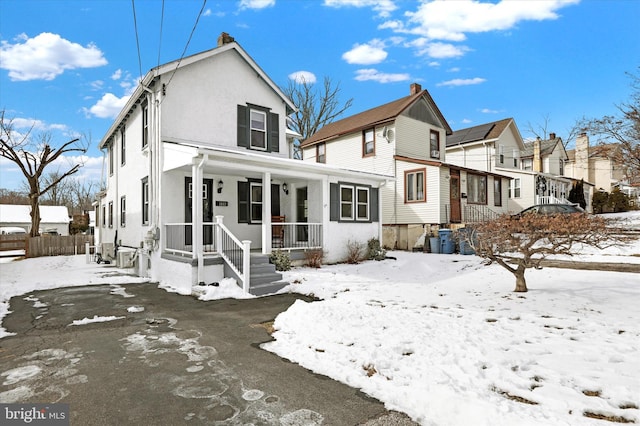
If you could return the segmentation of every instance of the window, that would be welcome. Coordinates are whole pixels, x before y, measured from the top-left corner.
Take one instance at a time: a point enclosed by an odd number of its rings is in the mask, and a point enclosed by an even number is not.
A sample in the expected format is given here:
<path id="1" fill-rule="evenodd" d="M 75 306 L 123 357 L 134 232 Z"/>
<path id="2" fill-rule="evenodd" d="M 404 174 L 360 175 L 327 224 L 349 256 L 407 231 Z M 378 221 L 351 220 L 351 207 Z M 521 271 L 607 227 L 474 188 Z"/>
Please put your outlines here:
<path id="1" fill-rule="evenodd" d="M 499 162 L 500 164 L 504 164 L 504 145 L 500 144 L 498 148 L 499 150 Z"/>
<path id="2" fill-rule="evenodd" d="M 326 145 L 324 142 L 316 145 L 316 162 L 321 163 L 325 163 L 326 161 Z"/>
<path id="3" fill-rule="evenodd" d="M 356 203 L 357 201 L 356 218 L 358 220 L 369 220 L 369 189 L 367 188 L 358 187 L 356 190 Z"/>
<path id="4" fill-rule="evenodd" d="M 532 170 L 533 160 L 531 159 L 523 159 L 521 162 L 523 171 L 524 170 Z"/>
<path id="5" fill-rule="evenodd" d="M 431 129 L 430 134 L 430 157 L 433 158 L 439 158 L 440 156 L 439 150 L 440 144 L 439 142 L 440 136 L 439 132 Z"/>
<path id="6" fill-rule="evenodd" d="M 113 226 L 113 201 L 110 201 L 108 207 L 108 216 L 109 214 L 108 224 L 109 228 L 112 228 Z"/>
<path id="7" fill-rule="evenodd" d="M 511 190 L 510 192 L 511 198 L 520 198 L 520 187 L 521 185 L 520 178 L 515 178 L 511 180 Z"/>
<path id="8" fill-rule="evenodd" d="M 519 155 L 518 150 L 514 149 L 513 152 L 513 167 L 517 168 L 518 166 L 518 159 Z"/>
<path id="9" fill-rule="evenodd" d="M 564 175 L 564 161 L 565 160 L 561 159 L 559 161 L 559 175 L 562 176 Z"/>
<path id="10" fill-rule="evenodd" d="M 353 220 L 354 217 L 353 212 L 353 208 L 354 188 L 351 186 L 340 186 L 340 220 Z"/>
<path id="11" fill-rule="evenodd" d="M 262 221 L 262 185 L 261 183 L 250 183 L 250 219 L 251 223 L 261 223 Z"/>
<path id="12" fill-rule="evenodd" d="M 375 141 L 374 128 L 363 131 L 363 156 L 370 156 L 375 154 Z"/>
<path id="13" fill-rule="evenodd" d="M 150 204 L 149 199 L 149 188 L 148 177 L 142 178 L 141 196 L 142 194 L 142 225 L 149 225 L 149 208 Z"/>
<path id="14" fill-rule="evenodd" d="M 502 182 L 501 178 L 497 177 L 494 177 L 494 205 L 497 206 L 502 206 Z"/>
<path id="15" fill-rule="evenodd" d="M 467 176 L 467 202 L 471 204 L 487 204 L 487 179 L 486 175 L 479 175 L 468 173 Z"/>
<path id="16" fill-rule="evenodd" d="M 106 225 L 106 206 L 104 205 L 102 205 L 102 227 L 105 227 Z"/>
<path id="17" fill-rule="evenodd" d="M 109 166 L 109 175 L 113 175 L 114 169 L 114 159 L 115 153 L 113 143 L 113 139 L 111 139 L 108 145 Z"/>
<path id="18" fill-rule="evenodd" d="M 417 170 L 405 171 L 405 203 L 416 202 L 422 202 L 426 201 L 425 186 L 425 180 L 426 170 L 424 169 Z"/>
<path id="19" fill-rule="evenodd" d="M 142 105 L 142 148 L 146 148 L 148 144 L 149 134 L 148 107 L 148 103 L 145 101 Z"/>
<path id="20" fill-rule="evenodd" d="M 120 199 L 120 224 L 123 228 L 126 224 L 126 198 L 127 197 L 123 196 Z"/>
<path id="21" fill-rule="evenodd" d="M 262 111 L 252 110 L 250 112 L 250 147 L 265 150 L 267 149 L 266 122 L 266 113 Z"/>
<path id="22" fill-rule="evenodd" d="M 125 132 L 125 128 L 124 126 L 120 129 L 121 149 L 121 165 L 125 165 L 126 161 L 126 141 Z"/>

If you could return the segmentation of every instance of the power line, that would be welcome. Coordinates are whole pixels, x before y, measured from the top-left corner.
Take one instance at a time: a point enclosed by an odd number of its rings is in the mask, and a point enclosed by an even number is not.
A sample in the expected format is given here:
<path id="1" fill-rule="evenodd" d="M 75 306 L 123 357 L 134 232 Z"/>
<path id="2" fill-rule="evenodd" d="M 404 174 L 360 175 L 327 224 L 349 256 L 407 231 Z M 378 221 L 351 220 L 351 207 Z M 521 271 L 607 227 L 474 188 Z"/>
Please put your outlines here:
<path id="1" fill-rule="evenodd" d="M 164 10 L 165 2 L 166 1 L 162 0 L 161 15 L 160 30 L 159 41 L 158 54 L 157 65 L 159 68 L 160 64 L 161 47 L 162 41 L 163 26 L 164 16 Z"/>
<path id="2" fill-rule="evenodd" d="M 191 40 L 194 33 L 198 24 L 200 18 L 204 11 L 206 4 L 207 0 L 203 0 L 203 3 L 195 22 L 186 44 L 184 49 L 180 58 L 177 62 L 176 66 L 171 75 L 167 83 L 164 87 L 165 91 L 171 82 L 174 75 L 180 65 L 181 62 L 185 55 Z"/>
<path id="3" fill-rule="evenodd" d="M 135 7 L 135 0 L 131 0 L 132 4 L 133 15 L 134 23 L 134 27 L 136 40 L 139 69 L 139 77 L 141 81 L 142 79 L 142 67 L 141 60 L 140 47 L 138 33 L 136 14 Z"/>

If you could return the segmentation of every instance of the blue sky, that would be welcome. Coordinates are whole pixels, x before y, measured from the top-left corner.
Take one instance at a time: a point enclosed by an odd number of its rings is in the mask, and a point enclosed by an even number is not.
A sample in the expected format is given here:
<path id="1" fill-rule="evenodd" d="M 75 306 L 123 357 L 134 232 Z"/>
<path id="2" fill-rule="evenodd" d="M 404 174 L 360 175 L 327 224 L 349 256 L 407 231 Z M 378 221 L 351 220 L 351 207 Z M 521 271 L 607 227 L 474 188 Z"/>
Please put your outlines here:
<path id="1" fill-rule="evenodd" d="M 201 10 L 203 10 L 186 51 L 187 55 L 213 48 L 221 31 L 231 34 L 279 86 L 301 73 L 320 82 L 326 75 L 341 86 L 342 99 L 354 98 L 348 116 L 407 95 L 412 81 L 428 90 L 454 130 L 513 116 L 524 138 L 533 136 L 527 130 L 530 124 L 537 129 L 546 123 L 547 131 L 565 137 L 577 119 L 616 113 L 615 105 L 630 98 L 630 81 L 625 72 L 637 73 L 640 62 L 640 2 L 635 0 L 435 1 L 373 0 L 217 0 L 134 0 L 140 58 L 138 54 L 132 0 L 1 0 L 0 5 L 0 108 L 13 123 L 15 132 L 25 132 L 33 124 L 35 133 L 49 131 L 54 143 L 62 143 L 79 134 L 91 135 L 92 143 L 79 178 L 99 180 L 103 160 L 96 146 L 141 76 L 154 66 L 180 58 Z M 17 189 L 22 178 L 10 164 L 0 158 L 0 188 Z"/>

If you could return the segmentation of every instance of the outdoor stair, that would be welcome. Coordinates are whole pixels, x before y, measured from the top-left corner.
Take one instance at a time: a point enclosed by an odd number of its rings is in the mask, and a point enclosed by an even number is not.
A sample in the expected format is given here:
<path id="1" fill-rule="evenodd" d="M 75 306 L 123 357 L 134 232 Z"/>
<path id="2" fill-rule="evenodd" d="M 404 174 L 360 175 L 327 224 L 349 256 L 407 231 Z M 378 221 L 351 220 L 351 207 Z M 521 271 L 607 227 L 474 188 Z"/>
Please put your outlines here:
<path id="1" fill-rule="evenodd" d="M 250 285 L 249 292 L 254 295 L 262 295 L 275 293 L 290 283 L 282 281 L 282 274 L 277 272 L 274 265 L 269 262 L 269 256 L 261 254 L 251 254 L 250 259 Z"/>

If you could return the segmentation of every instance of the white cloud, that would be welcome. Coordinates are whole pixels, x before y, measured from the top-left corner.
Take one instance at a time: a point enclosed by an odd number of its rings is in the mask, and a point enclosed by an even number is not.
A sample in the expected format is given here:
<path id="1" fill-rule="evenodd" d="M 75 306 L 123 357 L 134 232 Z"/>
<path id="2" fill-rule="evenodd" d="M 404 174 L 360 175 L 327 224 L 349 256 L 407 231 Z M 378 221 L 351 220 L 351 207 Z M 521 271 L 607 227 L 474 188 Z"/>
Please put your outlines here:
<path id="1" fill-rule="evenodd" d="M 375 69 L 361 69 L 356 71 L 356 75 L 355 80 L 360 81 L 376 81 L 380 83 L 388 83 L 393 82 L 406 81 L 411 78 L 409 74 L 405 73 L 384 73 L 379 71 Z"/>
<path id="2" fill-rule="evenodd" d="M 240 9 L 261 9 L 274 6 L 276 2 L 273 0 L 240 0 Z"/>
<path id="3" fill-rule="evenodd" d="M 443 82 L 437 84 L 437 86 L 460 86 L 473 85 L 480 84 L 486 81 L 486 79 L 477 77 L 476 78 L 468 79 L 454 79 Z"/>
<path id="4" fill-rule="evenodd" d="M 52 80 L 66 70 L 81 68 L 91 68 L 106 65 L 107 61 L 104 57 L 102 51 L 93 44 L 89 44 L 85 47 L 62 38 L 59 34 L 45 33 L 40 34 L 33 38 L 28 38 L 25 34 L 21 35 L 18 42 L 14 44 L 2 41 L 0 47 L 0 68 L 9 70 L 9 78 L 13 81 L 46 80 Z"/>
<path id="5" fill-rule="evenodd" d="M 130 95 L 126 95 L 119 98 L 111 93 L 106 93 L 97 103 L 89 108 L 83 109 L 88 116 L 94 116 L 100 118 L 115 118 L 129 99 Z"/>
<path id="6" fill-rule="evenodd" d="M 460 70 L 460 68 L 458 67 L 453 67 L 448 70 L 450 72 L 459 72 Z"/>
<path id="7" fill-rule="evenodd" d="M 465 118 L 461 121 L 464 124 L 468 124 L 473 122 L 472 120 Z"/>
<path id="8" fill-rule="evenodd" d="M 308 71 L 297 71 L 288 75 L 288 78 L 295 81 L 296 83 L 300 84 L 304 83 L 311 84 L 315 83 L 317 80 L 315 74 L 312 73 Z"/>
<path id="9" fill-rule="evenodd" d="M 96 80 L 92 82 L 91 81 L 90 85 L 93 90 L 102 90 L 102 89 L 104 86 L 104 81 L 100 80 Z"/>
<path id="10" fill-rule="evenodd" d="M 388 54 L 384 49 L 384 45 L 381 41 L 376 39 L 366 44 L 356 44 L 354 48 L 349 51 L 344 53 L 342 57 L 347 63 L 351 64 L 368 65 L 380 63 L 385 60 Z"/>
<path id="11" fill-rule="evenodd" d="M 490 109 L 488 108 L 484 108 L 480 110 L 481 113 L 492 114 L 496 114 L 500 111 Z"/>
<path id="12" fill-rule="evenodd" d="M 476 0 L 470 0 L 448 1 L 436 0 L 422 3 L 415 12 L 407 12 L 408 22 L 401 29 L 433 39 L 453 41 L 461 41 L 466 39 L 466 33 L 474 33 L 507 30 L 515 27 L 520 21 L 532 21 L 552 20 L 558 18 L 557 11 L 566 6 L 577 3 L 581 0 L 512 1 L 503 0 L 496 3 L 481 2 Z"/>
<path id="13" fill-rule="evenodd" d="M 41 120 L 30 118 L 15 118 L 10 121 L 14 129 L 23 129 L 27 130 L 33 127 L 33 130 L 38 131 L 48 131 L 53 130 L 65 132 L 69 130 L 67 125 L 54 123 L 52 124 L 47 124 Z"/>
<path id="14" fill-rule="evenodd" d="M 391 13 L 398 8 L 393 0 L 324 0 L 324 5 L 330 7 L 338 8 L 345 7 L 357 7 L 355 8 L 369 7 L 378 13 L 379 16 L 385 18 L 390 16 Z"/>
<path id="15" fill-rule="evenodd" d="M 113 80 L 119 80 L 122 76 L 123 72 L 122 69 L 117 69 L 111 76 L 110 78 Z"/>
<path id="16" fill-rule="evenodd" d="M 210 8 L 209 8 L 204 11 L 203 16 L 211 16 L 212 14 L 212 12 Z"/>
<path id="17" fill-rule="evenodd" d="M 449 43 L 435 42 L 431 42 L 426 38 L 419 38 L 406 44 L 415 48 L 418 56 L 426 56 L 437 59 L 450 58 L 462 57 L 466 52 L 470 50 L 467 46 L 457 46 Z"/>

